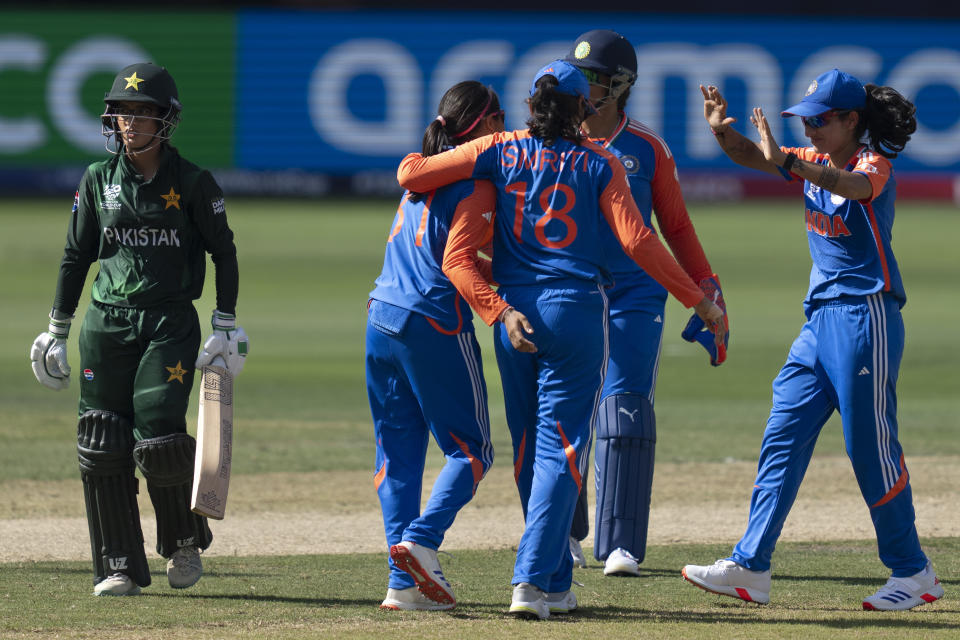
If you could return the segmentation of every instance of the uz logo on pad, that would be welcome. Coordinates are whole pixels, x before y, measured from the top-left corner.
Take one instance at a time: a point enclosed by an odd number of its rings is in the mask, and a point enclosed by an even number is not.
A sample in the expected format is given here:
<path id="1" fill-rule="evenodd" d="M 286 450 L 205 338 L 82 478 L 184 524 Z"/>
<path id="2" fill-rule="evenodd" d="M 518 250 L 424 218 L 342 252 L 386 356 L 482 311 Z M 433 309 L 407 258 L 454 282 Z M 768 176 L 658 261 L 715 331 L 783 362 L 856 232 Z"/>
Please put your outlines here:
<path id="1" fill-rule="evenodd" d="M 108 558 L 108 562 L 111 570 L 117 571 L 127 569 L 127 557 L 123 556 L 125 557 Z"/>

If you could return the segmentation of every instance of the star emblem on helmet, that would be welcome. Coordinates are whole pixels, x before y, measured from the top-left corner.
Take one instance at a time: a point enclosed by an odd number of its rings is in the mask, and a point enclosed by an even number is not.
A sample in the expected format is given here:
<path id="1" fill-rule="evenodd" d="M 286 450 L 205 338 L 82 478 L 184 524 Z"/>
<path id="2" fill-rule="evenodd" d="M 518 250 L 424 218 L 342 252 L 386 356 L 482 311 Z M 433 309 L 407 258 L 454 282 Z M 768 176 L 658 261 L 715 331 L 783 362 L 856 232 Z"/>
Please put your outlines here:
<path id="1" fill-rule="evenodd" d="M 127 83 L 124 89 L 127 89 L 132 87 L 135 91 L 139 91 L 139 84 L 145 80 L 137 77 L 136 70 L 132 75 L 124 78 Z"/>
<path id="2" fill-rule="evenodd" d="M 181 209 L 180 204 L 180 194 L 175 193 L 172 186 L 168 194 L 161 194 L 161 198 L 165 200 L 166 204 L 164 210 L 171 207 L 171 206 L 176 208 L 179 210 Z"/>

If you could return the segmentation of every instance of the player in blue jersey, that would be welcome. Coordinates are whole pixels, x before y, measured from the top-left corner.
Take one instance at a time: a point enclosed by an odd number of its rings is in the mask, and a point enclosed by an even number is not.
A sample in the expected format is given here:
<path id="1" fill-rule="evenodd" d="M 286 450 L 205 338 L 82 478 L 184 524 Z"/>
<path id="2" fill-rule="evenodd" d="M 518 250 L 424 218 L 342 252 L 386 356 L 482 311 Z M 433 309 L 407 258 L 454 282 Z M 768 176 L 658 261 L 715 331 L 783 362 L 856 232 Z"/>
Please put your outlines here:
<path id="1" fill-rule="evenodd" d="M 604 230 L 609 266 L 616 284 L 607 291 L 610 310 L 609 360 L 596 426 L 596 508 L 594 557 L 604 562 L 604 575 L 637 575 L 645 554 L 653 476 L 656 435 L 654 400 L 667 291 L 623 252 L 612 232 Z M 591 30 L 578 37 L 565 60 L 581 69 L 591 83 L 591 100 L 598 111 L 581 124 L 582 133 L 617 157 L 624 166 L 634 199 L 647 227 L 651 227 L 651 212 L 656 213 L 657 225 L 671 250 L 690 278 L 725 308 L 719 282 L 707 260 L 685 206 L 673 157 L 665 141 L 647 126 L 623 113 L 638 71 L 635 49 L 622 35 L 610 30 Z M 720 365 L 726 358 L 726 342 L 718 347 L 698 316 L 694 315 L 682 335 L 687 341 L 699 341 L 708 351 L 712 365 Z M 571 531 L 570 548 L 575 564 L 586 564 L 579 544 L 588 534 L 587 487 L 583 487 Z"/>
<path id="2" fill-rule="evenodd" d="M 465 217 L 485 220 L 489 231 L 497 195 L 489 182 L 469 179 L 435 190 L 407 191 L 402 198 L 387 241 L 383 269 L 370 295 L 366 341 L 366 380 L 376 439 L 376 485 L 390 551 L 388 593 L 380 608 L 412 610 L 443 610 L 455 607 L 455 595 L 441 571 L 436 552 L 459 510 L 471 499 L 493 460 L 485 386 L 480 351 L 473 329 L 471 310 L 441 270 L 447 235 Z M 428 126 L 423 139 L 423 152 L 426 157 L 480 136 L 503 130 L 503 115 L 496 92 L 478 82 L 466 80 L 450 88 L 440 101 L 437 118 Z M 430 432 L 447 458 L 422 514 L 419 510 L 426 449 Z"/>
<path id="3" fill-rule="evenodd" d="M 702 87 L 705 116 L 721 147 L 736 163 L 803 182 L 808 243 L 813 263 L 805 304 L 806 321 L 773 385 L 773 407 L 764 433 L 747 529 L 731 556 L 708 566 L 687 565 L 682 571 L 685 578 L 706 590 L 761 603 L 769 602 L 771 556 L 809 462 L 821 428 L 836 409 L 840 413 L 846 449 L 875 528 L 880 560 L 893 571 L 887 583 L 861 603 L 865 610 L 902 610 L 938 600 L 945 593 L 919 543 L 908 473 L 898 436 L 896 413 L 896 384 L 904 343 L 904 327 L 900 312 L 907 299 L 891 246 L 896 186 L 890 161 L 902 151 L 916 127 L 915 106 L 889 86 L 864 85 L 854 77 L 835 69 L 817 76 L 800 102 L 782 112 L 783 117 L 801 116 L 811 147 L 777 147 L 762 109 L 754 108 L 751 120 L 760 132 L 760 144 L 752 143 L 730 126 L 736 119 L 726 116 L 726 102 L 716 87 Z"/>
<path id="4" fill-rule="evenodd" d="M 531 88 L 529 129 L 488 135 L 431 158 L 414 153 L 403 160 L 397 175 L 403 187 L 420 192 L 462 179 L 491 179 L 498 192 L 493 245 L 493 278 L 501 286 L 494 293 L 471 257 L 484 241 L 484 221 L 477 218 L 449 237 L 443 269 L 488 325 L 500 320 L 494 339 L 514 451 L 515 475 L 525 516 L 525 530 L 519 544 L 513 579 L 514 589 L 510 612 L 523 617 L 541 618 L 574 609 L 577 603 L 571 587 L 572 561 L 567 550 L 569 529 L 588 457 L 591 432 L 607 365 L 607 288 L 612 282 L 602 233 L 611 227 L 628 253 L 672 293 L 718 331 L 721 342 L 723 313 L 683 271 L 645 223 L 630 194 L 624 166 L 610 153 L 582 138 L 579 127 L 591 107 L 588 82 L 582 72 L 568 63 L 557 60 L 538 71 Z"/>

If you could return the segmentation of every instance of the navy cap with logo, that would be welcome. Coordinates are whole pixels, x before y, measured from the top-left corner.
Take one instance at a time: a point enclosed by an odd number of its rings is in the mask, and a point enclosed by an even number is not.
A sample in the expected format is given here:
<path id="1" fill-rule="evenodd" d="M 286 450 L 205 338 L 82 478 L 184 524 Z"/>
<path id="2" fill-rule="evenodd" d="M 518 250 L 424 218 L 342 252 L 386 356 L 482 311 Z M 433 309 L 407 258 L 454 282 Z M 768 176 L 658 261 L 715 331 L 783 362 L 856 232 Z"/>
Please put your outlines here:
<path id="1" fill-rule="evenodd" d="M 781 112 L 781 117 L 802 116 L 816 116 L 832 110 L 859 110 L 865 108 L 866 94 L 863 84 L 856 78 L 837 69 L 833 69 L 818 76 L 810 85 L 805 96 L 799 103 L 788 108 Z"/>
<path id="2" fill-rule="evenodd" d="M 590 114 L 595 114 L 596 110 L 590 102 L 590 87 L 586 77 L 580 69 L 573 65 L 562 60 L 556 60 L 541 68 L 535 76 L 531 85 L 530 93 L 531 97 L 536 93 L 538 80 L 547 75 L 557 78 L 558 84 L 554 89 L 560 93 L 582 98 L 586 104 L 587 110 Z"/>
<path id="3" fill-rule="evenodd" d="M 636 77 L 637 69 L 637 62 L 636 53 L 633 46 L 620 34 L 610 30 L 596 29 L 587 32 L 579 36 L 564 60 L 576 66 L 610 76 L 614 76 L 620 73 L 627 73 L 630 85 Z"/>

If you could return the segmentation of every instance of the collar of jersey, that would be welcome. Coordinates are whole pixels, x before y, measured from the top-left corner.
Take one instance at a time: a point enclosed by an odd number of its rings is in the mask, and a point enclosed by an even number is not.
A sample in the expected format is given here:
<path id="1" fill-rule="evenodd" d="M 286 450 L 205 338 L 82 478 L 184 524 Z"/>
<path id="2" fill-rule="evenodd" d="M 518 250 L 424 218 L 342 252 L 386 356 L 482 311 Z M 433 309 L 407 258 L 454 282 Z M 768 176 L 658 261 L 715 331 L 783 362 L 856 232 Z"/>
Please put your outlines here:
<path id="1" fill-rule="evenodd" d="M 598 143 L 603 140 L 602 148 L 607 149 L 625 128 L 629 120 L 625 113 L 621 112 L 621 118 L 614 130 L 607 139 L 599 138 L 588 138 L 591 142 Z"/>

